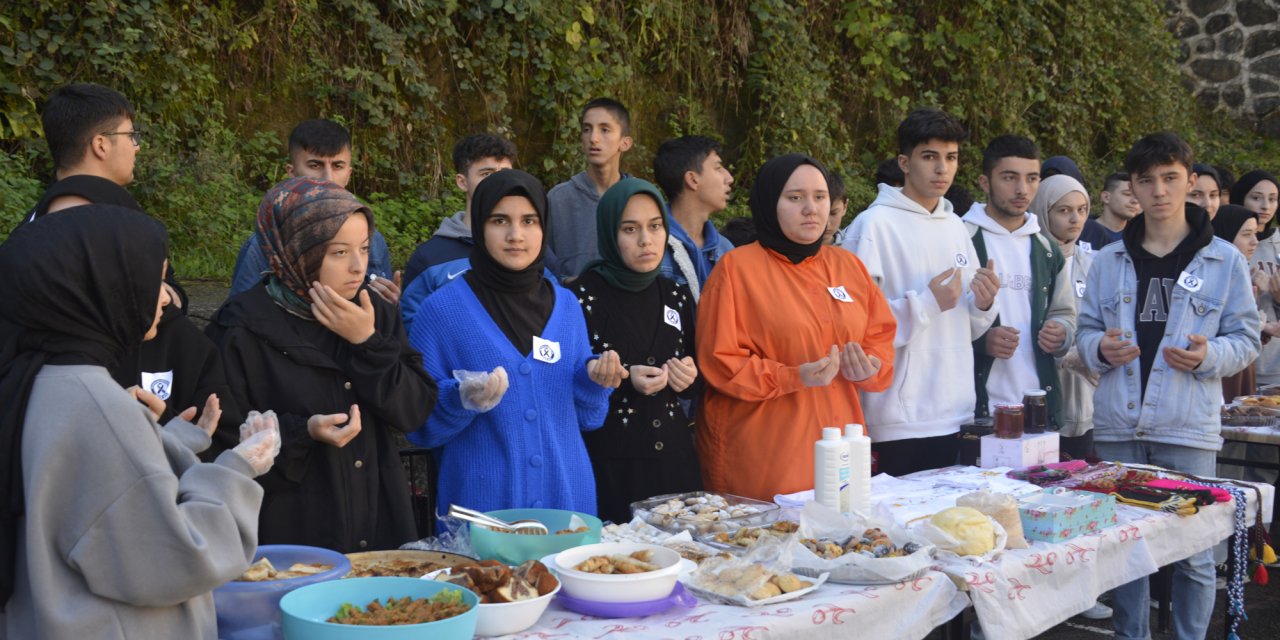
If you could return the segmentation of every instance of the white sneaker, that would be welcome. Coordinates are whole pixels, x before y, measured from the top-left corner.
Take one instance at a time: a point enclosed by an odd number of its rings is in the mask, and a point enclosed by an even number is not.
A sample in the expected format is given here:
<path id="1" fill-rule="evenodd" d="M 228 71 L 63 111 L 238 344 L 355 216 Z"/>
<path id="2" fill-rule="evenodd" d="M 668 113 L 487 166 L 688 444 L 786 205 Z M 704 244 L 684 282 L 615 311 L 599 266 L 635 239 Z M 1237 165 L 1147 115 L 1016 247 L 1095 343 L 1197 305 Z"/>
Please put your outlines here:
<path id="1" fill-rule="evenodd" d="M 1094 605 L 1079 615 L 1085 618 L 1093 620 L 1099 620 L 1111 618 L 1113 614 L 1112 608 L 1100 602 L 1095 602 Z"/>

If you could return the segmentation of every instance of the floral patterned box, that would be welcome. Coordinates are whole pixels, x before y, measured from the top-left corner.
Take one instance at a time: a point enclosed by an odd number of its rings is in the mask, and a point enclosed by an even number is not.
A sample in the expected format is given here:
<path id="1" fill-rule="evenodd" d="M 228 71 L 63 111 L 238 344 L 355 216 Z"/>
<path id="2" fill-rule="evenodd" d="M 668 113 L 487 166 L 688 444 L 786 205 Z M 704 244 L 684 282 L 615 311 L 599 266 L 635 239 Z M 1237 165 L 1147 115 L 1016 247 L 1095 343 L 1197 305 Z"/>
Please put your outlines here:
<path id="1" fill-rule="evenodd" d="M 1040 493 L 1024 497 L 1019 500 L 1019 509 L 1024 535 L 1029 540 L 1060 542 L 1116 524 L 1115 496 L 1108 494 L 1072 491 L 1060 489 L 1046 489 Z"/>

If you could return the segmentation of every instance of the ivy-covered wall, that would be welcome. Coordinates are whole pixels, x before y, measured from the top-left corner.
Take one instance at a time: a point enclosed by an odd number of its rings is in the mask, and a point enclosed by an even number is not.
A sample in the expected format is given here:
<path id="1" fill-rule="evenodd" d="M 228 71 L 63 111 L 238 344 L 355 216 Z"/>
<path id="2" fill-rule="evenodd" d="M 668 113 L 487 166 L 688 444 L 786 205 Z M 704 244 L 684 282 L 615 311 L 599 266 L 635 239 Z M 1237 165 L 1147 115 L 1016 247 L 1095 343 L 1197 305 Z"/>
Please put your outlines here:
<path id="1" fill-rule="evenodd" d="M 263 191 L 283 175 L 284 140 L 295 121 L 326 116 L 346 123 L 354 133 L 356 168 L 351 190 L 371 202 L 399 262 L 460 204 L 449 160 L 454 139 L 480 130 L 504 133 L 520 146 L 519 164 L 552 185 L 581 170 L 576 121 L 580 104 L 597 95 L 614 96 L 632 107 L 636 145 L 623 168 L 647 178 L 654 149 L 667 137 L 695 132 L 720 136 L 740 188 L 732 213 L 741 213 L 754 170 L 770 155 L 795 150 L 810 151 L 844 174 L 852 188 L 853 212 L 874 193 L 870 178 L 878 161 L 894 154 L 894 127 L 910 107 L 941 106 L 962 118 L 972 130 L 960 179 L 975 192 L 978 151 L 988 138 L 1009 132 L 1031 135 L 1047 154 L 1071 154 L 1095 177 L 1111 171 L 1134 138 L 1168 128 L 1190 137 L 1201 156 L 1239 168 L 1269 148 L 1199 111 L 1180 79 L 1176 41 L 1166 28 L 1164 0 L 1024 0 L 1015 4 L 996 0 L 715 0 L 381 0 L 85 0 L 78 2 L 8 3 L 0 14 L 0 213 L 13 222 L 34 200 L 51 173 L 38 124 L 43 96 L 68 81 L 94 81 L 114 86 L 134 100 L 147 135 L 133 192 L 171 228 L 176 263 L 183 276 L 226 277 Z"/>

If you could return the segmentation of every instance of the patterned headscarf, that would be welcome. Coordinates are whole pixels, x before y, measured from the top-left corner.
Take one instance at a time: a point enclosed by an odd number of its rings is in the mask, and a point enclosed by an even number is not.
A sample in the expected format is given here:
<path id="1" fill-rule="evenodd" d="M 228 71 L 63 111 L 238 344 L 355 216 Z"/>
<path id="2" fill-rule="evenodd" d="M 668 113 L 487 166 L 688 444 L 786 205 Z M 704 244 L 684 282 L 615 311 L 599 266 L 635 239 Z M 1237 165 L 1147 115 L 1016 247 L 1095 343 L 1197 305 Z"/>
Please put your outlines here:
<path id="1" fill-rule="evenodd" d="M 267 283 L 267 291 L 276 303 L 287 311 L 303 318 L 312 319 L 308 290 L 317 277 L 328 243 L 338 232 L 351 213 L 360 212 L 367 217 L 371 236 L 375 227 L 371 210 L 356 199 L 352 194 L 336 184 L 307 177 L 295 177 L 278 184 L 266 194 L 258 210 L 257 223 L 263 253 L 267 258 L 273 273 Z"/>

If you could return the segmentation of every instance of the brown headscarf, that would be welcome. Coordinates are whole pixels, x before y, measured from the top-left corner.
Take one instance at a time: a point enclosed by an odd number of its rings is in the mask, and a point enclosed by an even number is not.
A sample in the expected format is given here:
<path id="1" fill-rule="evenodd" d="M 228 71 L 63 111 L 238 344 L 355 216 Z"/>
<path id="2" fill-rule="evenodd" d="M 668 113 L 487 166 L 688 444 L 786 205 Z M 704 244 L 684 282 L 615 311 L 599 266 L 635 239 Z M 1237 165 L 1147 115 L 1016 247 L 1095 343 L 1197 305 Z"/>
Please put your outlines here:
<path id="1" fill-rule="evenodd" d="M 374 219 L 370 209 L 337 184 L 308 177 L 296 177 L 277 184 L 265 196 L 258 210 L 257 223 L 263 251 L 273 272 L 267 283 L 267 291 L 276 303 L 290 313 L 312 320 L 308 290 L 317 277 L 328 244 L 353 212 L 359 212 L 367 217 L 370 235 L 374 230 Z"/>

